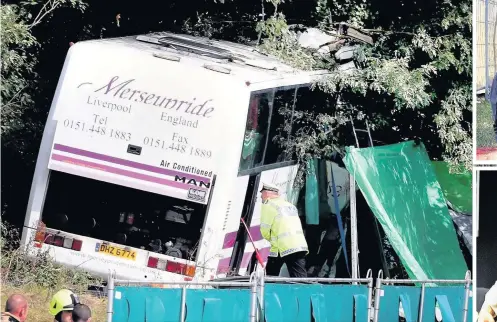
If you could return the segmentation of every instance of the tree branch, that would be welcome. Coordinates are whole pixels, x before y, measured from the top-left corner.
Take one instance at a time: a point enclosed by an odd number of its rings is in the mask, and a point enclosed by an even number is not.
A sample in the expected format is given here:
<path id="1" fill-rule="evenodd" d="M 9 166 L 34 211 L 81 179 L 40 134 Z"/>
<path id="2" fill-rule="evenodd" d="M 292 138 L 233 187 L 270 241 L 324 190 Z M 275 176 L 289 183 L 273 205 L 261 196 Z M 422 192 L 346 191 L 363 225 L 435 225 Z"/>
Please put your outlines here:
<path id="1" fill-rule="evenodd" d="M 261 22 L 264 22 L 265 18 L 264 4 L 264 0 L 261 0 Z M 260 45 L 260 43 L 262 35 L 262 30 L 260 30 L 258 36 L 257 45 Z"/>
<path id="2" fill-rule="evenodd" d="M 13 104 L 14 98 L 15 100 L 18 95 L 19 97 L 19 94 L 28 86 L 25 86 L 23 87 L 14 94 L 7 103 L 3 104 L 2 109 L 3 107 L 3 109 L 8 107 Z"/>
<path id="3" fill-rule="evenodd" d="M 31 27 L 32 25 L 33 27 L 35 23 L 39 18 L 41 14 L 45 9 L 50 2 L 52 0 L 50 0 L 46 2 L 40 10 L 37 15 L 33 21 L 33 23 L 28 26 L 29 30 Z"/>
<path id="4" fill-rule="evenodd" d="M 28 27 L 28 29 L 31 29 L 35 26 L 39 24 L 43 19 L 45 17 L 59 7 L 62 2 L 61 0 L 50 0 L 48 1 L 47 1 L 33 21 Z M 47 9 L 47 5 L 51 5 L 49 9 Z"/>

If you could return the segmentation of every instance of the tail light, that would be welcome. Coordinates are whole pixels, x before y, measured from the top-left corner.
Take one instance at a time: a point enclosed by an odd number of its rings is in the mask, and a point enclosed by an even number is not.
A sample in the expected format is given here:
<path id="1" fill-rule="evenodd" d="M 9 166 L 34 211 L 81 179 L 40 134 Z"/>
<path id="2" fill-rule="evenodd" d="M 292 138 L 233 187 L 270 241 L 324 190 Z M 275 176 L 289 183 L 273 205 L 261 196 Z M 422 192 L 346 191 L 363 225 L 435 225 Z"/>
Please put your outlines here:
<path id="1" fill-rule="evenodd" d="M 195 266 L 176 262 L 159 259 L 155 257 L 150 256 L 148 259 L 148 267 L 158 269 L 177 274 L 193 277 L 195 276 L 196 268 Z"/>
<path id="2" fill-rule="evenodd" d="M 82 242 L 83 241 L 74 239 L 73 242 L 72 246 L 72 250 L 79 251 L 81 250 L 82 246 Z"/>
<path id="3" fill-rule="evenodd" d="M 63 247 L 64 239 L 64 237 L 60 236 L 54 236 L 54 240 L 53 245 L 56 246 Z"/>
<path id="4" fill-rule="evenodd" d="M 178 274 L 187 275 L 183 273 L 187 272 L 186 271 L 186 266 L 188 265 L 184 264 L 170 261 L 168 261 L 165 269 L 166 271 Z"/>
<path id="5" fill-rule="evenodd" d="M 82 245 L 82 241 L 80 240 L 69 237 L 66 237 L 62 235 L 55 235 L 49 232 L 46 232 L 46 227 L 42 222 L 39 226 L 37 231 L 35 235 L 34 242 L 35 240 L 34 247 L 41 248 L 43 244 L 45 244 L 60 247 L 77 251 L 81 251 Z"/>
<path id="6" fill-rule="evenodd" d="M 154 257 L 150 257 L 148 258 L 148 262 L 147 266 L 151 268 L 157 268 L 158 260 L 159 259 Z"/>

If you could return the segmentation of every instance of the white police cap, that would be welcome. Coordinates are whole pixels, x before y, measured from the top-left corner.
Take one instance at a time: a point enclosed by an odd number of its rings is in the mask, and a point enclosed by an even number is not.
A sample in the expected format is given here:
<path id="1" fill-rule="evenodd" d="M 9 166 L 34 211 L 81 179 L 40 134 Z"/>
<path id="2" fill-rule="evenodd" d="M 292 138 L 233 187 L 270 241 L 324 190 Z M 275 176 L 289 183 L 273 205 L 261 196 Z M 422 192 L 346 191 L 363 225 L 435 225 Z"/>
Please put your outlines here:
<path id="1" fill-rule="evenodd" d="M 264 190 L 276 192 L 279 192 L 279 187 L 273 184 L 269 183 L 263 183 L 263 186 L 261 192 Z"/>

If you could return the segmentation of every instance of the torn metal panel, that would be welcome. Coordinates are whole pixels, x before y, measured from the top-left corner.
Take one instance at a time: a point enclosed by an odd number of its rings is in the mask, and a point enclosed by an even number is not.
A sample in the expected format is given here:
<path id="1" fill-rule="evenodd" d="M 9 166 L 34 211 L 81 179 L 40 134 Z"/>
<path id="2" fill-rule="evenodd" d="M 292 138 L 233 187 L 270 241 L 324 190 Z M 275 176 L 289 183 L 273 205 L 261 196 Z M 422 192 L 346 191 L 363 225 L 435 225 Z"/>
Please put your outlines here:
<path id="1" fill-rule="evenodd" d="M 357 46 L 345 46 L 339 49 L 335 54 L 335 58 L 339 61 L 345 61 L 353 59 L 356 52 L 359 47 L 359 46 L 355 45 Z"/>
<path id="2" fill-rule="evenodd" d="M 348 37 L 371 45 L 375 44 L 374 43 L 373 38 L 368 34 L 360 30 L 345 23 L 340 23 L 338 29 L 338 34 L 342 36 Z"/>
<path id="3" fill-rule="evenodd" d="M 340 42 L 340 38 L 326 33 L 316 28 L 307 28 L 305 31 L 298 34 L 297 37 L 299 44 L 304 48 L 312 49 L 316 50 L 319 54 L 328 54 L 333 51 L 337 49 L 337 43 Z"/>

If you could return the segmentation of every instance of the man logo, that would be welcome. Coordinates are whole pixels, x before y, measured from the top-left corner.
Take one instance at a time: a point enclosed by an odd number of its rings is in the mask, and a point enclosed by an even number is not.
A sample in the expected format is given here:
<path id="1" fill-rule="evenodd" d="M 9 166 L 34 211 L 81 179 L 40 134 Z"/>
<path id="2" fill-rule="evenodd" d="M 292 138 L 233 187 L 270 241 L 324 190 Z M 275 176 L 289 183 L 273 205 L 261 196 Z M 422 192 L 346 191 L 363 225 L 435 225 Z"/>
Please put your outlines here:
<path id="1" fill-rule="evenodd" d="M 206 182 L 200 180 L 198 181 L 194 179 L 188 179 L 185 177 L 181 177 L 176 175 L 175 177 L 175 181 L 178 182 L 182 182 L 189 185 L 192 185 L 203 188 L 210 189 L 211 185 L 210 181 L 206 183 Z"/>

